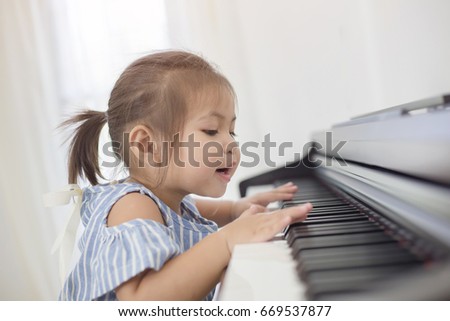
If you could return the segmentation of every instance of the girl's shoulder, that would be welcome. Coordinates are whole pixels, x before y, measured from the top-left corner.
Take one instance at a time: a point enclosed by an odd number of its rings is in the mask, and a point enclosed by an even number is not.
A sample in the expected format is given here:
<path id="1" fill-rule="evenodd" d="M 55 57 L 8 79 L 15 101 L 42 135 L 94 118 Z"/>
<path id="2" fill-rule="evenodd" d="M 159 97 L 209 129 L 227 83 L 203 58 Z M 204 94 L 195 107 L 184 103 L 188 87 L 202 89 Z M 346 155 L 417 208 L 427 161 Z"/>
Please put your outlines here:
<path id="1" fill-rule="evenodd" d="M 127 195 L 133 193 L 138 193 L 144 196 L 150 197 L 151 200 L 156 204 L 160 211 L 162 211 L 161 201 L 148 189 L 142 184 L 131 182 L 127 182 L 123 181 L 114 181 L 110 183 L 97 185 L 88 187 L 83 190 L 82 212 L 82 219 L 86 224 L 94 214 L 96 216 L 100 215 L 106 217 L 116 203 Z"/>
<path id="2" fill-rule="evenodd" d="M 149 219 L 158 223 L 162 223 L 167 227 L 172 228 L 174 224 L 181 227 L 191 229 L 191 228 L 203 230 L 204 228 L 215 224 L 211 221 L 207 220 L 200 215 L 194 201 L 189 194 L 183 200 L 181 206 L 183 215 L 178 215 L 166 204 L 161 200 L 149 189 L 143 185 L 135 182 L 115 181 L 108 184 L 95 185 L 87 188 L 83 191 L 82 218 L 83 222 L 86 226 L 92 217 L 100 218 L 102 224 L 106 223 L 108 215 L 116 216 L 113 213 L 117 208 L 119 213 L 118 220 L 113 220 L 111 225 L 115 225 L 120 224 L 128 220 L 139 219 Z M 133 193 L 135 195 L 127 195 Z"/>
<path id="3" fill-rule="evenodd" d="M 130 193 L 124 196 L 115 203 L 110 210 L 107 220 L 107 225 L 110 227 L 119 225 L 131 221 L 139 219 L 147 220 L 151 220 L 164 225 L 167 219 L 164 219 L 160 208 L 152 198 L 148 197 L 148 195 L 135 192 L 134 193 Z"/>

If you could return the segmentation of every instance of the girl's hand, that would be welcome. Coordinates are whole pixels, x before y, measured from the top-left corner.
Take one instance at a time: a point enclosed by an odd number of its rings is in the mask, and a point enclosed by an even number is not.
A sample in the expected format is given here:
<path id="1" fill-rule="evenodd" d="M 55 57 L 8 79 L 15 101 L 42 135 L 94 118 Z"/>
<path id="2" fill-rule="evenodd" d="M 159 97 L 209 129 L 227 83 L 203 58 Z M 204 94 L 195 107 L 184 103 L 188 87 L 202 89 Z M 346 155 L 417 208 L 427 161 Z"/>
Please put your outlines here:
<path id="1" fill-rule="evenodd" d="M 300 206 L 296 206 L 270 212 L 265 212 L 265 207 L 257 205 L 253 205 L 242 214 L 240 218 L 227 225 L 218 232 L 225 238 L 230 254 L 236 244 L 252 243 L 268 241 L 290 224 L 304 220 L 307 216 L 308 212 L 312 209 L 312 205 L 308 203 Z"/>
<path id="2" fill-rule="evenodd" d="M 234 203 L 232 211 L 232 215 L 233 219 L 237 218 L 252 205 L 259 205 L 265 207 L 272 202 L 286 200 L 290 200 L 298 190 L 298 187 L 291 182 L 289 182 L 274 189 L 270 191 L 258 193 L 248 197 L 243 198 L 239 200 Z"/>

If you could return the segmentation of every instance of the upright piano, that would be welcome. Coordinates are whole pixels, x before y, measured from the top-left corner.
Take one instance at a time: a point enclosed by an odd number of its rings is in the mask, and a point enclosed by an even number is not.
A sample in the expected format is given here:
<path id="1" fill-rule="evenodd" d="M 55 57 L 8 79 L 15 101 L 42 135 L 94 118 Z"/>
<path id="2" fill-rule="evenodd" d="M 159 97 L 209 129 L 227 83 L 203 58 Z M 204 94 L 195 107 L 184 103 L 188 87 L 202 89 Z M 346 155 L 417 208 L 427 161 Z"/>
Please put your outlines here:
<path id="1" fill-rule="evenodd" d="M 305 221 L 293 224 L 270 242 L 236 246 L 219 292 L 218 300 L 450 300 L 450 95 L 446 94 L 352 118 L 346 122 L 337 124 L 327 131 L 314 133 L 306 156 L 287 165 L 242 181 L 239 186 L 242 197 L 256 187 L 276 186 L 291 181 L 299 185 L 299 190 L 292 200 L 276 203 L 277 207 L 284 208 L 311 201 L 314 207 Z"/>

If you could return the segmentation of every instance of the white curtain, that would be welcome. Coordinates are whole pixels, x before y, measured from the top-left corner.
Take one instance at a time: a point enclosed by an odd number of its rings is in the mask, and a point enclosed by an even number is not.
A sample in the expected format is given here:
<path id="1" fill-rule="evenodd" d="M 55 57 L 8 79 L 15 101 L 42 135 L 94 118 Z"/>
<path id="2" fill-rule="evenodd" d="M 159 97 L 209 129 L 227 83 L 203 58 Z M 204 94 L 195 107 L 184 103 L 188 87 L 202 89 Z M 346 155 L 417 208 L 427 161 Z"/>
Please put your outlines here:
<path id="1" fill-rule="evenodd" d="M 0 102 L 1 114 L 0 137 L 2 149 L 0 164 L 2 172 L 0 183 L 0 245 L 2 261 L 0 275 L 0 300 L 28 300 L 55 299 L 58 291 L 57 266 L 56 258 L 50 255 L 51 244 L 56 235 L 57 219 L 53 220 L 54 213 L 42 207 L 42 194 L 55 186 L 60 186 L 65 183 L 63 167 L 64 161 L 57 150 L 59 143 L 53 130 L 60 120 L 56 92 L 56 83 L 49 24 L 51 18 L 47 1 L 19 0 L 0 0 L 0 7 Z"/>
<path id="2" fill-rule="evenodd" d="M 43 207 L 42 194 L 59 189 L 67 184 L 66 159 L 66 148 L 60 146 L 66 136 L 54 129 L 70 112 L 80 108 L 105 110 L 110 89 L 124 67 L 137 57 L 149 52 L 167 47 L 165 13 L 163 0 L 12 0 L 0 0 L 0 135 L 2 150 L 0 161 L 2 172 L 0 186 L 0 253 L 2 260 L 0 267 L 0 300 L 56 300 L 60 287 L 58 276 L 58 256 L 49 254 L 51 247 L 64 222 L 71 211 L 71 206 L 49 209 Z"/>

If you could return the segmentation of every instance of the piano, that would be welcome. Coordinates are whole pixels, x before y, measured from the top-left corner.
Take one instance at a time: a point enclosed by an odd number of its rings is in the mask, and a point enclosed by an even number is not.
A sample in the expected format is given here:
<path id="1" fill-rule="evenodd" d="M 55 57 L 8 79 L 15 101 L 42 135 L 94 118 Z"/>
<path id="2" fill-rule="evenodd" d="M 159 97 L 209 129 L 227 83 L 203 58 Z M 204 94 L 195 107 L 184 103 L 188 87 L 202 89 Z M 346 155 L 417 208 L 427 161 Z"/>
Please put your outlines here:
<path id="1" fill-rule="evenodd" d="M 241 197 L 246 196 L 251 189 L 277 186 L 290 181 L 299 185 L 299 190 L 292 200 L 276 203 L 276 207 L 283 208 L 311 201 L 314 207 L 304 222 L 292 224 L 270 242 L 239 245 L 235 247 L 218 294 L 218 300 L 262 300 L 266 301 L 317 300 L 450 300 L 450 94 L 445 94 L 352 118 L 348 121 L 336 124 L 329 131 L 313 133 L 307 155 L 287 165 L 242 181 L 239 186 Z"/>

